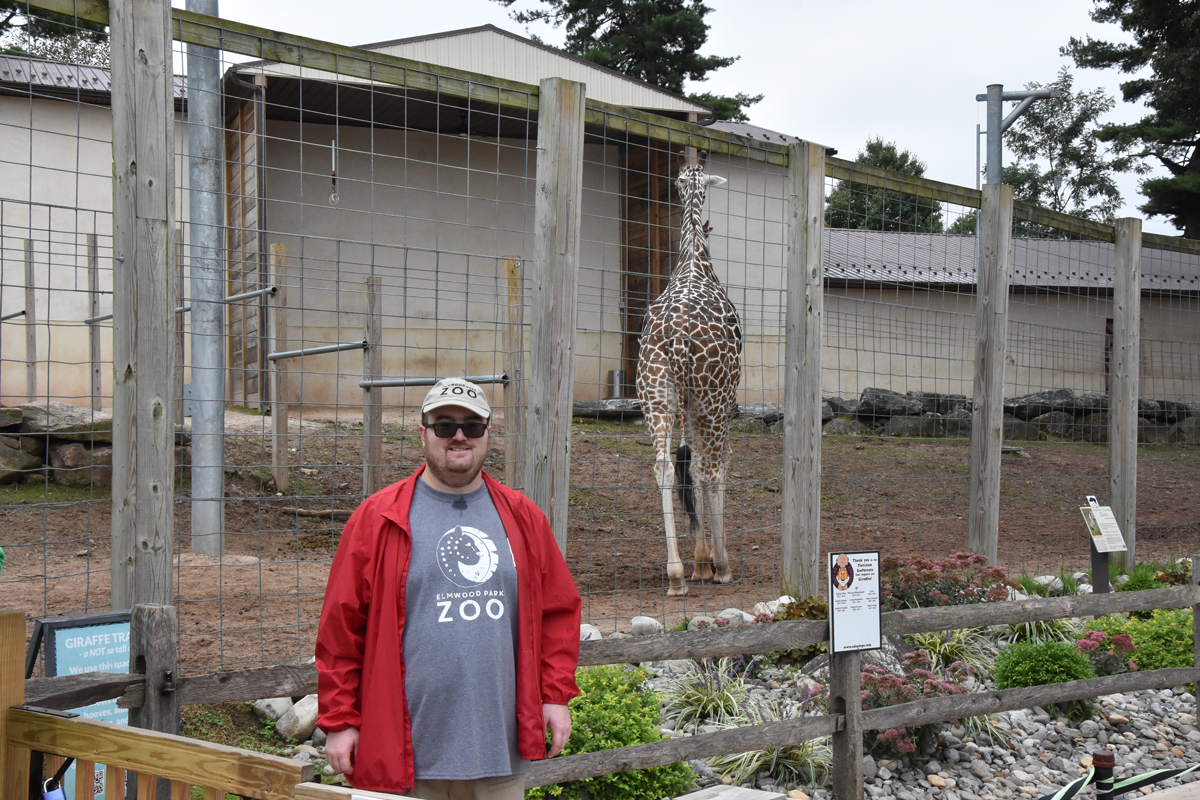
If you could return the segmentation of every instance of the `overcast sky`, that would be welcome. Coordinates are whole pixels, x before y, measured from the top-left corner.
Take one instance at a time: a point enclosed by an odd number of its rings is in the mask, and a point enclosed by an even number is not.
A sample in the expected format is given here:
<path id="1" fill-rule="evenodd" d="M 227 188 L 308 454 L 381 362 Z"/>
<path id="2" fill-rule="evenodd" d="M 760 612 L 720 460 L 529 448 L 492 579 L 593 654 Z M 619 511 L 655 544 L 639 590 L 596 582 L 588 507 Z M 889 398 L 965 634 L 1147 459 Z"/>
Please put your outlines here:
<path id="1" fill-rule="evenodd" d="M 764 101 L 749 110 L 753 124 L 838 148 L 840 157 L 853 159 L 868 138 L 878 135 L 914 153 L 928 164 L 927 178 L 969 186 L 975 186 L 976 124 L 985 125 L 985 104 L 974 100 L 991 82 L 1021 90 L 1028 81 L 1050 82 L 1062 65 L 1074 66 L 1058 52 L 1071 36 L 1124 39 L 1118 26 L 1093 24 L 1088 15 L 1092 0 L 844 0 L 840 2 L 792 0 L 706 0 L 713 10 L 706 19 L 712 28 L 705 54 L 742 57 L 737 63 L 688 90 L 767 95 Z M 493 0 L 434 0 L 430 2 L 382 0 L 219 0 L 222 17 L 351 46 L 491 23 L 522 35 L 527 31 Z M 1077 89 L 1103 88 L 1119 102 L 1107 119 L 1128 122 L 1143 116 L 1144 108 L 1121 102 L 1118 85 L 1124 77 L 1115 71 L 1075 70 Z M 1119 216 L 1140 216 L 1136 176 L 1119 177 L 1125 205 Z M 1180 233 L 1162 217 L 1147 219 L 1143 230 L 1171 235 Z M 543 26 L 532 31 L 555 46 L 563 41 L 563 32 Z M 518 0 L 518 7 L 533 8 L 532 0 Z"/>

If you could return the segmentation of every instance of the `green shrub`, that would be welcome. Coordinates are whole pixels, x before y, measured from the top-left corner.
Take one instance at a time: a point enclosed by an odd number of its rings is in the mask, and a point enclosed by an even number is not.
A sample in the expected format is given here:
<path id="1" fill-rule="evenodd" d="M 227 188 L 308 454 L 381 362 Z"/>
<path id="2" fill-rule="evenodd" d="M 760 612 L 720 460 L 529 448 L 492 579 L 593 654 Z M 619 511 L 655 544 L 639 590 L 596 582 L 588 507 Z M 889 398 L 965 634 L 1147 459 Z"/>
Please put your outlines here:
<path id="1" fill-rule="evenodd" d="M 998 626 L 992 630 L 998 644 L 1007 645 L 1029 640 L 1041 642 L 1048 641 L 1058 641 L 1070 644 L 1076 641 L 1083 629 L 1080 624 L 1068 618 L 1041 620 Z"/>
<path id="2" fill-rule="evenodd" d="M 648 674 L 643 668 L 631 669 L 623 665 L 609 665 L 580 669 L 576 676 L 582 694 L 570 702 L 572 733 L 562 754 L 569 755 L 611 749 L 661 740 L 658 696 L 647 687 Z M 694 777 L 691 768 L 685 762 L 669 765 L 526 789 L 526 798 L 562 797 L 577 800 L 587 797 L 597 800 L 658 800 L 683 794 L 693 783 Z"/>
<path id="3" fill-rule="evenodd" d="M 996 688 L 1001 689 L 1046 685 L 1095 677 L 1091 664 L 1087 656 L 1071 644 L 1053 641 L 1042 642 L 1024 641 L 1015 644 L 1001 651 L 996 660 L 992 673 Z M 1086 701 L 1078 700 L 1049 706 L 1053 713 L 1061 713 L 1073 720 L 1081 720 L 1090 717 L 1092 712 L 1091 704 Z"/>
<path id="4" fill-rule="evenodd" d="M 756 777 L 763 770 L 769 771 L 777 787 L 782 786 L 814 783 L 830 769 L 831 753 L 826 737 L 779 748 L 723 755 L 708 759 L 708 763 L 717 774 L 731 779 L 733 785 L 739 785 Z M 722 727 L 727 728 L 776 722 L 791 718 L 778 700 L 752 697 L 742 706 L 742 718 L 723 723 Z"/>
<path id="5" fill-rule="evenodd" d="M 1193 666 L 1193 641 L 1192 612 L 1190 608 L 1175 609 L 1157 609 L 1151 612 L 1149 619 L 1141 619 L 1119 615 L 1106 616 L 1088 623 L 1087 629 L 1102 631 L 1111 637 L 1128 633 L 1136 649 L 1128 658 L 1141 670 L 1150 670 L 1164 668 L 1184 668 Z"/>
<path id="6" fill-rule="evenodd" d="M 707 721 L 723 722 L 728 719 L 738 719 L 741 715 L 741 707 L 749 693 L 746 675 L 747 667 L 740 657 L 706 658 L 680 673 L 668 675 L 663 692 L 663 713 L 665 718 L 674 722 L 678 730 L 691 726 L 694 730 Z"/>
<path id="7" fill-rule="evenodd" d="M 1133 571 L 1128 574 L 1128 579 L 1119 585 L 1114 585 L 1115 591 L 1137 591 L 1151 589 L 1163 588 L 1165 584 L 1158 581 L 1155 576 L 1158 571 L 1156 565 L 1149 562 L 1140 562 L 1135 567 Z"/>
<path id="8" fill-rule="evenodd" d="M 798 621 L 825 620 L 829 614 L 826 599 L 820 595 L 814 595 L 780 605 L 773 616 L 773 621 Z M 816 644 L 781 652 L 774 660 L 784 664 L 801 666 L 827 650 L 827 642 L 821 642 Z"/>

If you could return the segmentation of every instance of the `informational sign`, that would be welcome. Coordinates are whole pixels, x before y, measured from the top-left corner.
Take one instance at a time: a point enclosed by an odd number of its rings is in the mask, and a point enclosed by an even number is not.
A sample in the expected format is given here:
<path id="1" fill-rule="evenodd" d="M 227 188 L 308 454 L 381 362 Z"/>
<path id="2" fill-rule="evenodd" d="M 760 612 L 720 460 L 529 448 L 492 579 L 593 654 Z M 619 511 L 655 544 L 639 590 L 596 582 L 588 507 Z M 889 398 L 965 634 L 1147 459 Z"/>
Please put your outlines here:
<path id="1" fill-rule="evenodd" d="M 1097 552 L 1125 552 L 1127 548 L 1124 538 L 1116 519 L 1110 507 L 1106 506 L 1082 506 L 1080 510 L 1087 525 L 1092 542 Z"/>
<path id="2" fill-rule="evenodd" d="M 107 612 L 37 620 L 27 664 L 32 667 L 39 639 L 44 637 L 45 675 L 50 676 L 74 675 L 92 672 L 128 673 L 129 667 L 130 612 Z M 128 725 L 128 710 L 118 708 L 116 699 L 70 710 L 86 719 Z M 103 800 L 107 774 L 106 766 L 97 765 L 94 783 L 94 800 Z M 68 800 L 74 800 L 75 768 L 73 763 L 64 777 L 62 787 Z"/>
<path id="3" fill-rule="evenodd" d="M 879 551 L 865 551 L 849 552 L 830 552 L 828 557 L 830 644 L 830 653 L 837 653 L 877 649 L 882 646 L 880 590 Z"/>

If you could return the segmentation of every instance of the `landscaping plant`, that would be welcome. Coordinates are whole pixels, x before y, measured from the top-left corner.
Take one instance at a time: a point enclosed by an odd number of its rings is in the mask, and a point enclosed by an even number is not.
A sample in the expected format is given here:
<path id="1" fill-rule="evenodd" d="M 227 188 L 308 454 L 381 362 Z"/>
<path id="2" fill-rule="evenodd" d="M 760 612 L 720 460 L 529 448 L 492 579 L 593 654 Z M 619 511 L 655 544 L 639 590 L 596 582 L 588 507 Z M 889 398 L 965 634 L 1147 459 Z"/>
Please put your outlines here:
<path id="1" fill-rule="evenodd" d="M 1045 685 L 1095 677 L 1089 658 L 1073 645 L 1055 641 L 1040 642 L 1032 641 L 1022 641 L 1003 649 L 997 657 L 992 673 L 996 689 L 1003 689 Z M 1092 713 L 1092 705 L 1083 699 L 1047 706 L 1054 713 L 1060 713 L 1072 720 L 1079 721 L 1089 718 Z"/>
<path id="2" fill-rule="evenodd" d="M 1068 618 L 1040 620 L 998 626 L 993 629 L 993 634 L 997 643 L 1003 646 L 1022 641 L 1056 641 L 1072 644 L 1077 640 L 1082 631 L 1080 624 Z"/>
<path id="3" fill-rule="evenodd" d="M 690 727 L 694 730 L 707 721 L 721 722 L 738 718 L 750 689 L 745 676 L 749 666 L 741 657 L 724 657 L 719 659 L 707 658 L 693 664 L 681 672 L 668 675 L 663 693 L 663 716 L 681 730 Z"/>
<path id="4" fill-rule="evenodd" d="M 1127 654 L 1133 653 L 1136 649 L 1129 634 L 1116 634 L 1110 637 L 1107 633 L 1097 630 L 1091 630 L 1075 643 L 1076 648 L 1089 658 L 1095 675 L 1099 677 L 1120 674 L 1139 669 L 1134 662 L 1125 658 Z"/>
<path id="5" fill-rule="evenodd" d="M 780 605 L 773 615 L 773 621 L 794 621 L 825 620 L 829 614 L 826 599 L 820 595 L 813 595 Z M 775 660 L 786 665 L 802 666 L 820 654 L 827 651 L 827 642 L 822 642 L 808 646 L 780 652 Z"/>
<path id="6" fill-rule="evenodd" d="M 987 559 L 984 555 L 960 552 L 940 562 L 917 556 L 902 559 L 889 555 L 881 561 L 881 594 L 889 606 L 894 609 L 964 604 L 1007 600 L 1008 588 L 1018 588 L 1017 584 L 1007 577 L 1003 569 L 987 566 Z"/>
<path id="7" fill-rule="evenodd" d="M 648 688 L 648 671 L 623 665 L 608 665 L 579 669 L 576 678 L 582 694 L 571 701 L 572 731 L 562 755 L 600 751 L 661 740 L 658 696 Z M 685 762 L 527 789 L 525 798 L 561 797 L 573 800 L 627 800 L 631 798 L 649 798 L 675 797 L 685 793 L 695 780 L 692 771 Z"/>
<path id="8" fill-rule="evenodd" d="M 929 652 L 934 666 L 948 669 L 956 662 L 961 662 L 982 673 L 989 669 L 997 651 L 992 642 L 981 629 L 964 628 L 941 632 L 930 632 L 905 635 L 905 639 L 916 648 Z"/>
<path id="9" fill-rule="evenodd" d="M 734 786 L 751 781 L 763 770 L 769 772 L 776 786 L 784 786 L 815 783 L 830 769 L 831 753 L 826 738 L 804 741 L 792 746 L 717 756 L 707 762 L 717 774 L 730 779 Z M 781 701 L 755 696 L 750 698 L 742 705 L 740 718 L 722 723 L 722 727 L 729 728 L 775 722 L 793 717 Z"/>
<path id="10" fill-rule="evenodd" d="M 1112 637 L 1124 634 L 1128 635 L 1135 649 L 1128 657 L 1140 670 L 1150 670 L 1164 668 L 1184 668 L 1193 666 L 1193 643 L 1192 610 L 1188 608 L 1174 609 L 1157 609 L 1150 612 L 1148 619 L 1140 619 L 1130 615 L 1109 615 L 1087 623 L 1087 630 L 1101 631 Z"/>

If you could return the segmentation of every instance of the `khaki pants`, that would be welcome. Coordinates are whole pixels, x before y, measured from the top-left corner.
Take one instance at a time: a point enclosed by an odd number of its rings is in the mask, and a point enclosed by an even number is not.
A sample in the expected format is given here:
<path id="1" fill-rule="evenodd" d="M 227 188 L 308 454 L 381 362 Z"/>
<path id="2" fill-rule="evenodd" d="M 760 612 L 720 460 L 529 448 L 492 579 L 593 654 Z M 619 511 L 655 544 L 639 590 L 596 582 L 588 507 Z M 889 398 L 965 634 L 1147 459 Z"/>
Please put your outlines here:
<path id="1" fill-rule="evenodd" d="M 525 779 L 522 774 L 469 780 L 417 780 L 410 796 L 424 800 L 523 800 Z"/>

